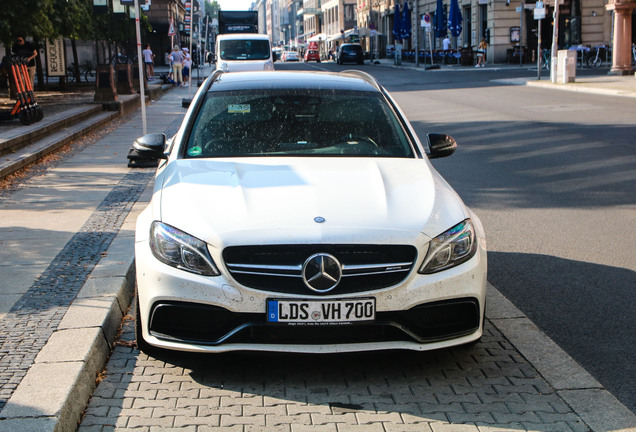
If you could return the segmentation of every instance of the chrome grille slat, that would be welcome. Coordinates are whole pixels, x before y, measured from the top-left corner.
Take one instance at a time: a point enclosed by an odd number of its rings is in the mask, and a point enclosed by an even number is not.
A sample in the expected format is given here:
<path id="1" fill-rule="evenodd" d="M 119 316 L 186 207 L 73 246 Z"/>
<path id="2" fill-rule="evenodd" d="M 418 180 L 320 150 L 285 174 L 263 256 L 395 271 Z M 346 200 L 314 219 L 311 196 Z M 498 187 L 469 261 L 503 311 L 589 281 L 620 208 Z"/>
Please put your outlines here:
<path id="1" fill-rule="evenodd" d="M 371 272 L 347 274 L 343 273 L 341 277 L 350 277 L 365 276 L 374 275 L 387 274 L 405 272 L 409 272 L 411 268 L 406 268 L 408 269 L 394 270 L 387 271 L 381 272 Z"/>
<path id="2" fill-rule="evenodd" d="M 405 279 L 413 268 L 417 258 L 417 251 L 413 246 L 403 245 L 329 245 L 318 244 L 312 245 L 235 246 L 226 248 L 223 252 L 226 267 L 238 283 L 254 289 L 271 292 L 291 293 L 306 296 L 322 295 L 308 289 L 303 280 L 303 265 L 308 258 L 317 253 L 328 253 L 337 258 L 341 265 L 342 277 L 340 283 L 328 294 L 338 294 L 370 291 L 396 285 Z"/>
<path id="3" fill-rule="evenodd" d="M 230 272 L 233 274 L 238 274 L 255 275 L 268 276 L 287 277 L 300 278 L 303 276 L 300 274 L 295 274 L 279 273 L 269 272 L 271 273 L 261 272 L 256 272 L 244 270 L 237 270 Z"/>

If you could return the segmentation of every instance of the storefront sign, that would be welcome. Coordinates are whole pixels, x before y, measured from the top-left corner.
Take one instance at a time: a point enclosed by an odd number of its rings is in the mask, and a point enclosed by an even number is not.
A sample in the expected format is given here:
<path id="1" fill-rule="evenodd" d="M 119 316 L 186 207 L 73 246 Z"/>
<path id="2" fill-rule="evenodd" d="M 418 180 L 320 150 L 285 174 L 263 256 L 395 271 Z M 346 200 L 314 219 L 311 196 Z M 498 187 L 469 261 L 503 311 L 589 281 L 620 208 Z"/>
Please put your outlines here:
<path id="1" fill-rule="evenodd" d="M 46 39 L 46 50 L 47 72 L 47 76 L 65 76 L 66 74 L 65 56 L 64 47 L 64 41 L 61 37 L 57 39 Z"/>

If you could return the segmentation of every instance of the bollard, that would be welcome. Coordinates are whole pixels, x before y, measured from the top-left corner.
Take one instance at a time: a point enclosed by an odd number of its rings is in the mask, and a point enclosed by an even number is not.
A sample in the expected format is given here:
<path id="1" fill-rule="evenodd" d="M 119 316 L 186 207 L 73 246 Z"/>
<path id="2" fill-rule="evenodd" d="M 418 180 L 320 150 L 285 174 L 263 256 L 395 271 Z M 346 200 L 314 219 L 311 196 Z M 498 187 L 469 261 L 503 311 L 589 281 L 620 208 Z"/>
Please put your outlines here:
<path id="1" fill-rule="evenodd" d="M 115 85 L 113 65 L 97 65 L 96 70 L 96 85 L 94 101 L 98 103 L 117 101 L 118 99 L 118 93 Z"/>

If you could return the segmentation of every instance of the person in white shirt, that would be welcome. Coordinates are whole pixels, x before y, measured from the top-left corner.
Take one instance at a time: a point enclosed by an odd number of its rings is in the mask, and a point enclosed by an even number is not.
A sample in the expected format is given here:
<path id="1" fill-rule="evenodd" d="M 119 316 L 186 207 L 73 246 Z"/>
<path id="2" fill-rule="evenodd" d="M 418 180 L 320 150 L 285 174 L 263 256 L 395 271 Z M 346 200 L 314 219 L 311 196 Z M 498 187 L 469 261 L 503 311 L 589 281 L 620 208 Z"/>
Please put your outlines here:
<path id="1" fill-rule="evenodd" d="M 451 42 L 448 36 L 448 34 L 443 40 L 443 49 L 446 53 L 447 52 L 450 50 Z"/>
<path id="2" fill-rule="evenodd" d="M 150 44 L 146 44 L 142 53 L 144 60 L 146 71 L 146 76 L 148 80 L 154 80 L 154 58 L 155 56 L 150 48 Z"/>

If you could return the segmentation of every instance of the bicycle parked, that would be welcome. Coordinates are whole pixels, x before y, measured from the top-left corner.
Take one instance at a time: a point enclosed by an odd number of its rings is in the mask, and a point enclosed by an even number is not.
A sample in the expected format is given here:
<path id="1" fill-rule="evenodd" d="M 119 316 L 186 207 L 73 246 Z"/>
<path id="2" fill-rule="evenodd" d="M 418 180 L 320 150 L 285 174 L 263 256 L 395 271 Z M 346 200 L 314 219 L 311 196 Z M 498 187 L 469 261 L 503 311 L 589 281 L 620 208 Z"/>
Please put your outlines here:
<path id="1" fill-rule="evenodd" d="M 82 75 L 87 83 L 89 81 L 88 77 L 90 76 L 92 79 L 95 75 L 95 71 L 93 66 L 90 61 L 86 61 L 84 65 L 80 67 L 80 78 Z M 66 72 L 67 82 L 71 83 L 75 81 L 75 65 L 76 64 L 72 63 L 67 67 Z"/>
<path id="2" fill-rule="evenodd" d="M 611 47 L 604 45 L 601 45 L 594 47 L 594 53 L 588 57 L 587 62 L 587 66 L 590 68 L 597 69 L 603 64 L 604 60 L 609 62 L 612 54 Z"/>

